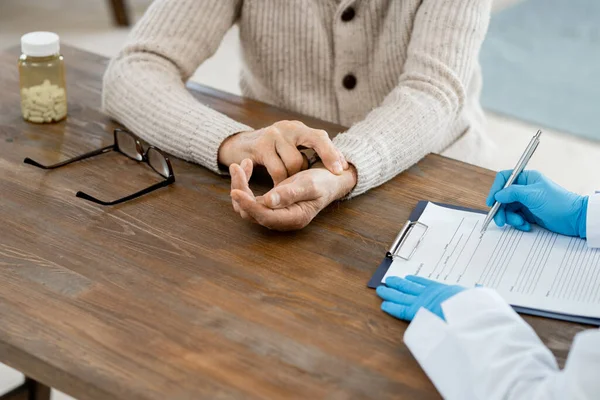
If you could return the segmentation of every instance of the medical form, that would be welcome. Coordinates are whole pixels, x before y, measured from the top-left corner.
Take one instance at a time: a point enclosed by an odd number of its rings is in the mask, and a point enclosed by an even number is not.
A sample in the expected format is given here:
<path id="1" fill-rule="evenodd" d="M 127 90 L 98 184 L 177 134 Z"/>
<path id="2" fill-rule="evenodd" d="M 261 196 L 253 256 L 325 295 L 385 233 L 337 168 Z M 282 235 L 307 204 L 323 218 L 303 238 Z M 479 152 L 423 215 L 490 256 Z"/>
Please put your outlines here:
<path id="1" fill-rule="evenodd" d="M 418 221 L 428 227 L 426 233 L 409 258 L 395 257 L 383 280 L 389 276 L 417 275 L 448 284 L 456 284 L 468 287 L 481 286 L 493 288 L 511 305 L 557 313 L 600 318 L 600 250 L 588 248 L 585 240 L 556 234 L 533 224 L 531 232 L 523 232 L 508 226 L 500 228 L 492 224 L 481 238 L 479 232 L 486 215 L 475 212 L 451 209 L 428 203 Z"/>

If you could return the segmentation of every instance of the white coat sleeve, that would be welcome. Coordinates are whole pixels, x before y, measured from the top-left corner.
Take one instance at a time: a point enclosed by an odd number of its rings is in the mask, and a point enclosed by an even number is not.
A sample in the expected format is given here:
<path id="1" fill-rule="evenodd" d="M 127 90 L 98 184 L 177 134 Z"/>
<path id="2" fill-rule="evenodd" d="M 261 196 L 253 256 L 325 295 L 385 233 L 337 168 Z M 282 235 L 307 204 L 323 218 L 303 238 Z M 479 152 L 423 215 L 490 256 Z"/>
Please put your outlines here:
<path id="1" fill-rule="evenodd" d="M 587 212 L 586 223 L 586 233 L 588 245 L 590 247 L 596 248 L 600 247 L 600 192 L 589 196 Z"/>
<path id="2" fill-rule="evenodd" d="M 447 399 L 508 399 L 512 400 L 581 399 L 600 399 L 600 379 L 596 376 L 600 363 L 600 331 L 594 330 L 583 332 L 576 336 L 564 370 L 560 370 L 550 350 L 546 348 L 530 326 L 526 324 L 496 292 L 490 289 L 478 288 L 462 292 L 442 304 L 447 323 L 423 308 L 419 311 L 404 335 L 405 343 L 443 397 Z"/>

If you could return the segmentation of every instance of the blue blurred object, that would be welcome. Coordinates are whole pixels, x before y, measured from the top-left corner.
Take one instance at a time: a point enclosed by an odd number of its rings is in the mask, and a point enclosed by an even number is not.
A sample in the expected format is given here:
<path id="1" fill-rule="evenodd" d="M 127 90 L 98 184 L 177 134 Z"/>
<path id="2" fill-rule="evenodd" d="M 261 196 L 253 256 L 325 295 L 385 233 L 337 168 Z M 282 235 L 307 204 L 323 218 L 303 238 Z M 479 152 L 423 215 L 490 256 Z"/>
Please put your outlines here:
<path id="1" fill-rule="evenodd" d="M 484 80 L 483 84 L 482 103 L 486 109 L 554 129 L 593 139 L 600 140 L 600 124 L 597 119 L 600 108 L 600 0 L 525 0 L 493 16 L 481 53 Z"/>

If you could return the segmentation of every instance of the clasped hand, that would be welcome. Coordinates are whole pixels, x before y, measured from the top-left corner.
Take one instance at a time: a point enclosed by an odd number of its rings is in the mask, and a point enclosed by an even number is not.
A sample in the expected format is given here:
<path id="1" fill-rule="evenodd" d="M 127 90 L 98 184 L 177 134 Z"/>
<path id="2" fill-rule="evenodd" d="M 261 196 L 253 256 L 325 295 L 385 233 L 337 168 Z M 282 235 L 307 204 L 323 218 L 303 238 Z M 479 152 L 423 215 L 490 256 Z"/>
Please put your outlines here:
<path id="1" fill-rule="evenodd" d="M 271 229 L 283 231 L 300 229 L 308 225 L 319 212 L 332 202 L 346 195 L 354 186 L 356 181 L 355 170 L 351 167 L 340 175 L 333 174 L 322 165 L 318 164 L 309 169 L 298 173 L 284 180 L 263 196 L 255 196 L 249 187 L 248 182 L 252 174 L 253 164 L 250 159 L 244 159 L 240 165 L 234 164 L 230 165 L 231 183 L 231 196 L 234 210 L 240 214 L 244 219 L 264 226 Z"/>
<path id="2" fill-rule="evenodd" d="M 356 173 L 337 149 L 325 131 L 313 129 L 297 121 L 280 121 L 266 128 L 251 132 L 242 132 L 231 137 L 224 142 L 219 151 L 219 162 L 229 167 L 231 178 L 231 195 L 234 210 L 245 219 L 262 225 L 268 228 L 282 231 L 300 229 L 304 227 L 326 206 L 350 192 L 356 183 Z M 255 163 L 265 166 L 274 183 L 274 188 L 263 196 L 255 196 L 248 185 Z M 308 169 L 308 162 L 298 148 L 300 145 L 314 150 L 322 161 Z"/>
<path id="3" fill-rule="evenodd" d="M 279 121 L 272 125 L 255 131 L 243 132 L 234 135 L 225 140 L 220 147 L 218 157 L 219 163 L 227 167 L 233 164 L 239 164 L 245 159 L 250 159 L 252 163 L 264 166 L 276 185 L 297 173 L 308 168 L 308 161 L 297 147 L 301 146 L 312 149 L 316 152 L 328 170 L 335 174 L 340 175 L 348 168 L 348 164 L 341 152 L 337 150 L 326 131 L 311 128 L 298 121 Z"/>

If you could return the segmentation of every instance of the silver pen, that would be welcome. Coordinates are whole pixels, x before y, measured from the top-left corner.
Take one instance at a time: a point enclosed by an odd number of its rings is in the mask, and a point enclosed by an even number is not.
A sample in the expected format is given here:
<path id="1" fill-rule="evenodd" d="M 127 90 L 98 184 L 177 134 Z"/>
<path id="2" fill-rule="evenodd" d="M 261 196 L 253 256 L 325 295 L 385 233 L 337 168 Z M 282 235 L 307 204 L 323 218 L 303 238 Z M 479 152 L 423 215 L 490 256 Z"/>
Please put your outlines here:
<path id="1" fill-rule="evenodd" d="M 511 185 L 512 185 L 519 175 L 524 169 L 537 148 L 540 142 L 542 131 L 539 129 L 532 139 L 519 160 L 516 165 L 504 186 L 506 188 Z M 501 205 L 500 203 L 496 201 L 488 213 L 485 219 L 480 232 L 480 236 L 482 237 L 491 221 L 493 220 Z"/>

